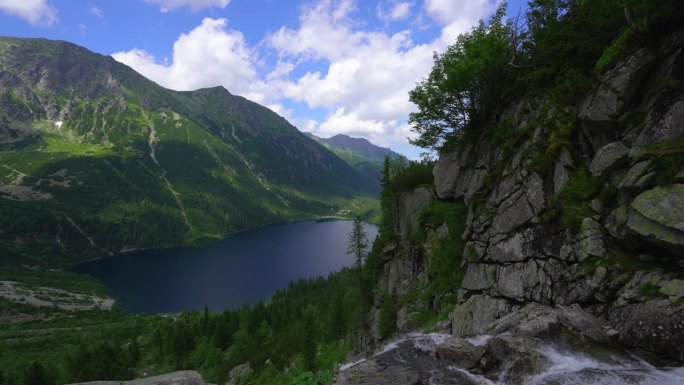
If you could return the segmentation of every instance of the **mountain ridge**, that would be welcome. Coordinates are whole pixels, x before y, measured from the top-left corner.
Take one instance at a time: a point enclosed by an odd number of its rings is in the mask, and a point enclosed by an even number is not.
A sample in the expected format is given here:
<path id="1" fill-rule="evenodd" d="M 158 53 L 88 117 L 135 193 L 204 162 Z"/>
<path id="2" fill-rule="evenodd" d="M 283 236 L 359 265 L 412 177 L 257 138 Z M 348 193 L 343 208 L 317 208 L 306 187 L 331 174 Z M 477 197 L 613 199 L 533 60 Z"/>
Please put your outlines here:
<path id="1" fill-rule="evenodd" d="M 48 262 L 47 255 L 58 255 L 48 261 L 57 264 L 114 253 L 133 248 L 169 247 L 206 241 L 231 232 L 264 224 L 330 214 L 340 208 L 352 208 L 358 214 L 373 207 L 379 186 L 323 146 L 305 136 L 281 116 L 220 86 L 192 91 L 174 91 L 163 88 L 110 57 L 93 53 L 72 43 L 42 39 L 0 38 L 0 230 L 0 249 L 17 261 Z"/>

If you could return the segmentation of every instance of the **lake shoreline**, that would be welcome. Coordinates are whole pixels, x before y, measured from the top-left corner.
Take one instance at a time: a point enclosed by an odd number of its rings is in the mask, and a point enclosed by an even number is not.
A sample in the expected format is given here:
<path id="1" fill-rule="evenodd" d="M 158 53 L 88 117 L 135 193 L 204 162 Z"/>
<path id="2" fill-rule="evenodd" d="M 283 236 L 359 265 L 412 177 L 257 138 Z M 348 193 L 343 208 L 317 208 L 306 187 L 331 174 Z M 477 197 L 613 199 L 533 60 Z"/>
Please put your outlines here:
<path id="1" fill-rule="evenodd" d="M 345 267 L 353 265 L 353 257 L 346 253 L 346 245 L 352 222 L 346 218 L 326 217 L 292 222 L 272 224 L 228 235 L 222 239 L 208 244 L 161 249 L 151 249 L 132 251 L 74 264 L 68 267 L 68 271 L 89 275 L 104 285 L 121 308 L 128 313 L 168 314 L 201 309 L 206 305 L 212 310 L 219 311 L 238 308 L 245 303 L 251 304 L 268 299 L 279 289 L 285 288 L 292 281 L 326 276 Z M 377 225 L 365 224 L 369 240 L 377 235 Z"/>

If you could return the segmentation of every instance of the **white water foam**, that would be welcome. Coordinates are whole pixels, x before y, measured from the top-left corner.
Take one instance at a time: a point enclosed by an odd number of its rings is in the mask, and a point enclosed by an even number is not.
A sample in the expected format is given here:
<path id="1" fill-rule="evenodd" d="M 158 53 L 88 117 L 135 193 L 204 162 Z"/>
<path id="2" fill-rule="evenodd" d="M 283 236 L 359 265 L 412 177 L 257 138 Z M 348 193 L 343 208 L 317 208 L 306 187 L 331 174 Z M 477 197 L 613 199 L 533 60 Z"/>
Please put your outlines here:
<path id="1" fill-rule="evenodd" d="M 416 348 L 428 353 L 434 353 L 437 347 L 445 342 L 448 338 L 453 337 L 449 334 L 439 333 L 431 333 L 427 334 L 419 333 L 410 333 L 401 336 L 389 342 L 375 352 L 372 356 L 376 356 L 387 352 L 397 348 L 402 342 L 412 340 Z"/>
<path id="2" fill-rule="evenodd" d="M 613 362 L 604 362 L 577 352 L 562 351 L 552 346 L 545 346 L 539 352 L 550 361 L 551 367 L 544 372 L 529 379 L 526 383 L 530 385 L 537 385 L 549 382 L 559 385 L 583 385 L 590 384 L 613 385 L 673 385 L 684 384 L 684 368 L 658 369 L 644 361 L 636 358 L 632 359 L 612 357 Z"/>
<path id="3" fill-rule="evenodd" d="M 467 337 L 466 341 L 475 346 L 483 346 L 493 337 L 490 335 L 477 335 L 479 336 L 468 338 Z"/>
<path id="4" fill-rule="evenodd" d="M 348 369 L 364 362 L 368 359 L 365 358 L 364 358 L 351 362 L 345 364 L 340 366 L 339 369 L 341 371 Z"/>

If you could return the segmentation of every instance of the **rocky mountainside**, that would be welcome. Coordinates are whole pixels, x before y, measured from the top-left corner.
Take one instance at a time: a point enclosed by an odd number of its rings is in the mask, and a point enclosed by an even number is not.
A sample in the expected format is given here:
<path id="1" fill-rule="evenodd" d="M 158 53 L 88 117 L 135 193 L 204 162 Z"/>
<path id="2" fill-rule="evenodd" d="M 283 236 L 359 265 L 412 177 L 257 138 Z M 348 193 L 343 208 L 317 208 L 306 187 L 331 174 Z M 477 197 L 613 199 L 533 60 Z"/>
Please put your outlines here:
<path id="1" fill-rule="evenodd" d="M 376 341 L 381 340 L 384 303 L 396 303 L 396 326 L 401 334 L 412 331 L 425 311 L 434 314 L 449 312 L 448 322 L 436 328 L 453 337 L 451 352 L 427 354 L 447 362 L 426 365 L 425 375 L 413 380 L 428 383 L 455 367 L 484 375 L 486 379 L 454 380 L 458 383 L 523 383 L 553 366 L 549 355 L 540 353 L 540 345 L 573 346 L 598 360 L 600 349 L 636 352 L 659 364 L 680 366 L 684 359 L 684 122 L 684 33 L 664 39 L 659 46 L 638 49 L 606 71 L 578 108 L 560 105 L 544 95 L 529 96 L 509 106 L 497 123 L 513 133 L 500 142 L 482 136 L 441 155 L 434 168 L 434 187 L 419 187 L 401 193 L 395 201 L 394 240 L 384 247 L 376 269 L 378 287 L 369 319 L 371 334 Z M 355 383 L 350 378 L 380 378 L 379 372 L 392 373 L 406 369 L 405 362 L 411 362 L 400 349 L 341 371 L 338 383 Z M 456 290 L 443 290 L 425 300 L 420 297 L 430 284 L 438 257 L 445 253 L 455 260 L 456 271 L 450 279 Z M 493 339 L 485 343 L 464 342 L 461 338 L 503 334 L 512 341 Z M 437 206 L 454 208 L 448 215 L 433 215 Z M 683 377 L 673 377 L 645 383 L 678 383 Z M 591 375 L 572 383 L 602 383 Z M 424 354 L 420 344 L 409 348 L 410 355 Z M 554 384 L 569 383 L 550 378 L 535 383 Z M 626 383 L 643 383 L 636 380 L 618 376 Z M 410 383 L 396 377 L 392 384 Z M 463 377 L 463 373 L 451 373 L 451 377 Z"/>
<path id="2" fill-rule="evenodd" d="M 65 42 L 36 39 L 0 38 L 0 252 L 3 263 L 30 262 L 56 264 L 140 248 L 165 247 L 198 242 L 257 225 L 330 213 L 337 208 L 369 205 L 377 188 L 377 182 L 363 175 L 323 146 L 301 133 L 284 119 L 264 107 L 232 94 L 220 87 L 189 92 L 168 91 L 112 59 Z"/>

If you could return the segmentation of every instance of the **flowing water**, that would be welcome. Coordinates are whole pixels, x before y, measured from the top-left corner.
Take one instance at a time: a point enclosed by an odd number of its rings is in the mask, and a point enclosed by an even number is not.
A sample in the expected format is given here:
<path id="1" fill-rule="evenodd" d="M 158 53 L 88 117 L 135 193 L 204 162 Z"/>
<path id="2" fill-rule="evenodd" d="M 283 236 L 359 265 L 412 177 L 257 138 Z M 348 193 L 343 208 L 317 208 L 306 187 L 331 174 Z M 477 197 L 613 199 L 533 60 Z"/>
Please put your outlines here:
<path id="1" fill-rule="evenodd" d="M 547 342 L 539 342 L 538 352 L 546 364 L 540 372 L 525 377 L 524 385 L 684 385 L 684 368 L 657 368 L 637 357 L 624 353 L 617 353 L 599 359 L 583 352 L 562 349 Z M 428 334 L 412 333 L 400 337 L 379 348 L 370 358 L 357 360 L 340 367 L 340 371 L 347 371 L 370 360 L 393 353 L 394 350 L 403 349 L 409 341 L 416 357 L 428 355 L 434 357 L 438 346 L 452 336 L 448 334 L 434 333 Z M 450 365 L 445 370 L 461 373 L 461 380 L 452 383 L 467 385 L 509 385 L 505 381 L 488 378 L 480 374 Z M 484 346 L 493 337 L 486 335 L 466 339 L 473 345 Z M 404 354 L 399 362 L 410 362 L 415 361 Z M 439 383 L 432 380 L 428 383 Z"/>

